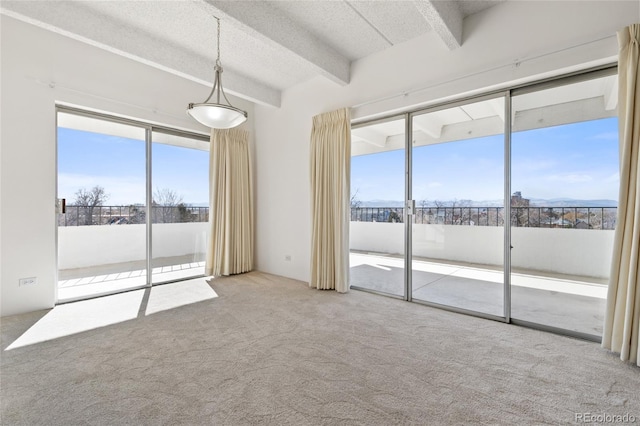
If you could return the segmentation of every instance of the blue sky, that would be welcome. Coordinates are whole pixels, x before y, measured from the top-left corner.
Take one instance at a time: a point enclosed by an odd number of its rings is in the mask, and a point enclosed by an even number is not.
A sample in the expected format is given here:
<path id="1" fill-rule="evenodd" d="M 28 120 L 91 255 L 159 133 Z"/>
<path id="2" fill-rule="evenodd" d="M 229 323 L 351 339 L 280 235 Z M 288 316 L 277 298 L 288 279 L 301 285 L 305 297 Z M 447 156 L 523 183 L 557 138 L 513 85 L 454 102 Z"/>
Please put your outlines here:
<path id="1" fill-rule="evenodd" d="M 524 198 L 543 198 L 603 199 L 618 200 L 618 168 L 617 117 L 514 133 L 512 137 L 512 191 L 521 191 Z M 76 190 L 101 185 L 109 195 L 107 205 L 125 205 L 145 202 L 145 145 L 143 141 L 69 129 L 60 128 L 58 142 L 58 179 L 59 197 L 72 201 Z M 416 200 L 437 200 L 470 199 L 475 201 L 500 200 L 503 193 L 503 136 L 499 135 L 489 137 L 445 143 L 415 148 L 413 154 L 413 193 Z M 206 203 L 208 199 L 208 152 L 155 143 L 153 147 L 153 189 L 168 188 L 183 196 L 183 201 L 195 205 Z M 404 149 L 384 153 L 352 157 L 352 193 L 358 189 L 358 200 L 402 200 L 404 196 Z"/>
<path id="2" fill-rule="evenodd" d="M 103 186 L 109 197 L 105 205 L 127 205 L 136 203 L 145 204 L 145 144 L 143 140 L 137 140 L 64 128 L 58 128 L 58 197 L 67 199 L 67 203 L 72 203 L 76 191 L 81 188 L 89 189 L 96 185 Z M 208 202 L 208 174 L 209 152 L 155 143 L 152 146 L 152 184 L 154 190 L 168 188 L 182 196 L 185 203 L 196 205 Z"/>
<path id="3" fill-rule="evenodd" d="M 552 199 L 557 198 L 618 200 L 618 162 L 617 118 L 604 119 L 514 133 L 512 137 L 512 191 L 521 191 L 524 198 Z M 418 147 L 413 150 L 413 198 L 417 200 L 437 200 L 470 199 L 475 201 L 498 200 L 503 198 L 504 154 L 504 139 L 502 135 Z M 358 189 L 357 198 L 362 201 L 377 200 L 402 200 L 404 196 L 404 149 L 384 153 L 352 157 L 352 175 L 351 186 L 352 194 Z"/>

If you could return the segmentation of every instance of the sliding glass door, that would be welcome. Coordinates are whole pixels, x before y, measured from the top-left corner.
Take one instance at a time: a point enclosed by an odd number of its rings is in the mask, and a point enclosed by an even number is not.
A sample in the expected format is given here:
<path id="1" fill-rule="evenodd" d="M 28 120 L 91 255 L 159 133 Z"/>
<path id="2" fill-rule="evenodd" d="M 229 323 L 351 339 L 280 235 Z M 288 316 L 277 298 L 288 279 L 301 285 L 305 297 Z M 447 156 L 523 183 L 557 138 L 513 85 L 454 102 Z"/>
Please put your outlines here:
<path id="1" fill-rule="evenodd" d="M 504 250 L 504 121 L 505 113 L 504 98 L 497 97 L 412 115 L 412 191 L 416 204 L 412 227 L 412 299 L 502 317 L 504 313 L 504 272 L 503 268 Z"/>
<path id="2" fill-rule="evenodd" d="M 177 280 L 205 274 L 204 269 L 209 211 L 209 142 L 165 132 L 152 132 L 152 204 L 151 209 L 152 231 L 152 282 L 157 283 Z"/>
<path id="3" fill-rule="evenodd" d="M 58 216 L 58 301 L 65 301 L 101 295 L 141 287 L 147 284 L 146 243 L 146 228 L 145 224 L 146 206 L 146 178 L 145 129 L 121 123 L 103 120 L 89 116 L 58 112 L 58 163 L 57 188 L 60 201 Z"/>
<path id="4" fill-rule="evenodd" d="M 404 213 L 405 187 L 405 117 L 401 116 L 379 121 L 362 126 L 354 126 L 352 132 L 351 187 L 350 250 L 350 281 L 352 286 L 401 297 L 405 297 L 405 217 Z"/>
<path id="5" fill-rule="evenodd" d="M 617 107 L 617 74 L 610 68 L 417 111 L 396 117 L 352 126 L 351 286 L 402 297 L 406 299 L 510 322 L 515 322 L 596 340 L 601 336 L 618 202 L 619 170 Z"/>
<path id="6" fill-rule="evenodd" d="M 146 286 L 203 275 L 207 233 L 209 189 L 209 142 L 207 137 L 59 106 L 57 117 L 57 191 L 59 200 L 57 216 L 58 286 L 58 301 L 62 302 L 104 295 Z"/>
<path id="7" fill-rule="evenodd" d="M 619 177 L 618 128 L 616 109 L 617 76 L 613 74 L 593 79 L 585 79 L 540 90 L 529 90 L 513 96 L 511 228 L 512 242 L 512 315 L 513 319 L 595 336 L 601 336 L 618 201 Z"/>

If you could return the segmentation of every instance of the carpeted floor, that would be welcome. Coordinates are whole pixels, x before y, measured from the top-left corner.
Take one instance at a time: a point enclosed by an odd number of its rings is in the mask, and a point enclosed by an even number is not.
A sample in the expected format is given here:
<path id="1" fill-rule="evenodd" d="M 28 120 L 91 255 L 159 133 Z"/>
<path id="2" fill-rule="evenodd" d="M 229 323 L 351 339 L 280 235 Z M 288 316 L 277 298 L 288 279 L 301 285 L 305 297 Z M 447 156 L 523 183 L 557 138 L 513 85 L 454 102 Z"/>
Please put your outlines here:
<path id="1" fill-rule="evenodd" d="M 211 286 L 219 297 L 153 313 L 143 309 L 133 319 L 40 343 L 6 349 L 35 324 L 52 314 L 47 311 L 2 318 L 1 396 L 2 425 L 138 425 L 236 425 L 255 424 L 282 425 L 505 424 L 573 424 L 580 415 L 634 416 L 640 424 L 640 369 L 624 363 L 596 344 L 449 312 L 358 291 L 342 294 L 309 289 L 305 283 L 256 272 L 212 281 Z M 170 287 L 164 286 L 165 302 L 171 301 Z"/>

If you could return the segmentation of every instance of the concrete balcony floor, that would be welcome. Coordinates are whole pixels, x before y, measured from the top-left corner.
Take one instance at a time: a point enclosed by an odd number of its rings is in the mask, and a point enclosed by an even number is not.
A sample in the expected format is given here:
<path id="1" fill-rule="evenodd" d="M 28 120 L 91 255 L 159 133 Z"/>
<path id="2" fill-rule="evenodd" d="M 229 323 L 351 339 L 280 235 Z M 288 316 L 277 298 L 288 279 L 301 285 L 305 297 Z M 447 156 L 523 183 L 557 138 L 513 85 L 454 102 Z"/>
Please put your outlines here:
<path id="1" fill-rule="evenodd" d="M 606 281 L 586 277 L 557 275 L 533 271 L 518 270 L 514 268 L 511 275 L 511 318 L 594 335 L 601 337 L 607 291 Z M 502 269 L 497 267 L 450 262 L 413 257 L 412 269 L 413 299 L 504 317 L 504 275 Z M 352 251 L 350 255 L 350 285 L 394 295 L 402 296 L 404 291 L 404 259 L 400 256 Z"/>
<path id="2" fill-rule="evenodd" d="M 540 272 L 515 270 L 511 275 L 511 312 L 512 318 L 599 336 L 602 334 L 607 287 L 604 281 L 585 277 L 549 274 Z M 460 263 L 414 257 L 412 267 L 413 299 L 499 316 L 503 316 L 503 271 L 498 267 Z M 129 262 L 86 268 L 59 270 L 58 301 L 63 302 L 98 296 L 143 287 L 147 282 L 145 262 Z M 350 285 L 380 292 L 402 296 L 404 289 L 404 261 L 402 257 L 377 253 L 351 251 L 350 257 Z M 204 262 L 193 255 L 153 259 L 152 282 L 157 283 L 185 279 L 204 274 Z"/>
<path id="3" fill-rule="evenodd" d="M 146 261 L 136 261 L 123 263 L 100 265 L 92 267 L 60 270 L 58 274 L 58 302 L 64 302 L 100 296 L 142 287 L 147 284 Z M 187 255 L 161 258 L 152 260 L 152 284 L 179 280 L 204 275 L 204 261 L 198 258 L 202 256 Z"/>

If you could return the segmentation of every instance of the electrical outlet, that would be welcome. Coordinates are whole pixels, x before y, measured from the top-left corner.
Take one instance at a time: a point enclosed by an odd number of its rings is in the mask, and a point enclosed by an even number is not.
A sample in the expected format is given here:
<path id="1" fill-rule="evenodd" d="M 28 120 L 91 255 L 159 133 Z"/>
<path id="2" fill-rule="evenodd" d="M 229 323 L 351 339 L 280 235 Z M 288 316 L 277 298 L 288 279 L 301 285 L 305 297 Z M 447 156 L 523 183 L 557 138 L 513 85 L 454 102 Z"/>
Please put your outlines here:
<path id="1" fill-rule="evenodd" d="M 23 278 L 19 279 L 19 286 L 28 286 L 37 284 L 37 278 L 35 277 L 31 277 L 27 278 Z"/>
<path id="2" fill-rule="evenodd" d="M 292 259 L 291 255 L 285 255 L 285 261 L 291 261 Z"/>

